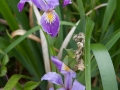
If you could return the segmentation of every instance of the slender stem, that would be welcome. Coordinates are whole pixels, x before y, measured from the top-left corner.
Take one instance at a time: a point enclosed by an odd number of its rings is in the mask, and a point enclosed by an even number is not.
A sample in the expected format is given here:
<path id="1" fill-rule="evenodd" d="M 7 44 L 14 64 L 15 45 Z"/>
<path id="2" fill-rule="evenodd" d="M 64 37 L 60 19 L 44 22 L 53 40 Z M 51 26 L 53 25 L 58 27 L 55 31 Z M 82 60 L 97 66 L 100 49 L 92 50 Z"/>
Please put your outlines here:
<path id="1" fill-rule="evenodd" d="M 90 52 L 90 41 L 92 32 L 94 25 L 93 21 L 88 18 L 86 20 L 86 24 L 85 37 L 85 80 L 86 86 L 86 90 L 91 90 L 91 64 L 90 59 L 91 61 L 90 57 L 91 59 Z"/>

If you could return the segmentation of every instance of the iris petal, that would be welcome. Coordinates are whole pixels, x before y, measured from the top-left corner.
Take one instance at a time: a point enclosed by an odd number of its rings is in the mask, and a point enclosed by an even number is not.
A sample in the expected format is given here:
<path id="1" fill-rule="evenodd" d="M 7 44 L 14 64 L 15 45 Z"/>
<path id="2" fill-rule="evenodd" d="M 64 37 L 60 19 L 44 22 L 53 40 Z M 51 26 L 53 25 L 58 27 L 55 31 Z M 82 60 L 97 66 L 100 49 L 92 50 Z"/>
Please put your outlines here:
<path id="1" fill-rule="evenodd" d="M 43 80 L 47 80 L 55 84 L 59 85 L 63 85 L 62 79 L 60 75 L 55 72 L 50 72 L 46 74 L 40 79 Z"/>
<path id="2" fill-rule="evenodd" d="M 49 90 L 54 90 L 54 88 L 49 88 Z"/>
<path id="3" fill-rule="evenodd" d="M 73 83 L 72 89 L 70 90 L 85 90 L 85 86 L 84 86 L 81 84 L 80 84 L 76 79 Z"/>
<path id="4" fill-rule="evenodd" d="M 61 61 L 58 59 L 56 58 L 58 57 L 52 56 L 51 58 L 53 63 L 54 63 L 60 72 L 64 75 L 68 73 L 70 73 L 73 78 L 77 77 L 76 76 L 76 73 L 73 71 L 66 65 Z"/>
<path id="5" fill-rule="evenodd" d="M 48 11 L 49 10 L 53 10 L 55 7 L 59 5 L 59 0 L 46 0 L 47 4 Z"/>
<path id="6" fill-rule="evenodd" d="M 64 0 L 63 4 L 64 8 L 67 4 L 71 4 L 72 3 L 71 0 Z"/>
<path id="7" fill-rule="evenodd" d="M 59 17 L 58 17 L 57 13 L 53 10 L 49 12 L 44 12 L 44 13 L 41 18 L 40 23 L 42 27 L 43 30 L 48 34 L 53 37 L 54 37 L 58 34 L 60 23 Z"/>
<path id="8" fill-rule="evenodd" d="M 21 12 L 24 6 L 25 2 L 28 2 L 32 0 L 20 0 L 20 2 L 18 4 L 18 8 L 20 12 Z"/>
<path id="9" fill-rule="evenodd" d="M 62 61 L 61 63 L 61 61 L 56 58 L 58 57 L 52 56 L 51 59 L 52 61 L 56 66 L 61 73 L 61 71 L 63 63 Z"/>
<path id="10" fill-rule="evenodd" d="M 47 1 L 43 0 L 32 0 L 32 1 L 37 7 L 43 11 L 48 11 L 52 10 L 57 6 L 59 5 L 59 1 L 57 0 L 52 1 L 54 0 L 45 0 Z"/>
<path id="11" fill-rule="evenodd" d="M 45 1 L 46 0 L 32 0 L 32 1 L 37 7 L 43 11 L 46 11 L 46 5 L 47 5 Z"/>
<path id="12" fill-rule="evenodd" d="M 65 76 L 65 82 L 64 80 L 65 84 L 65 87 L 69 90 L 70 90 L 70 89 L 72 86 L 72 77 L 70 73 L 67 73 Z"/>

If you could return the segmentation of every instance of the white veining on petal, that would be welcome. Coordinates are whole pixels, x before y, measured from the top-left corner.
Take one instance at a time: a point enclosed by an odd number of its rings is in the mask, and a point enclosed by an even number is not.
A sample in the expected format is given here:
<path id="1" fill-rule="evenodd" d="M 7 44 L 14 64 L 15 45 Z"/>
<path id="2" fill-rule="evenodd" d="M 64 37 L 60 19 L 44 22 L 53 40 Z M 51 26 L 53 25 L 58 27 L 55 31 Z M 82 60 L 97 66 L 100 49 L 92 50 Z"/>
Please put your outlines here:
<path id="1" fill-rule="evenodd" d="M 54 11 L 49 11 L 51 12 L 46 12 L 46 23 L 50 23 L 50 26 L 52 22 L 53 23 L 54 22 L 56 17 L 54 13 Z"/>

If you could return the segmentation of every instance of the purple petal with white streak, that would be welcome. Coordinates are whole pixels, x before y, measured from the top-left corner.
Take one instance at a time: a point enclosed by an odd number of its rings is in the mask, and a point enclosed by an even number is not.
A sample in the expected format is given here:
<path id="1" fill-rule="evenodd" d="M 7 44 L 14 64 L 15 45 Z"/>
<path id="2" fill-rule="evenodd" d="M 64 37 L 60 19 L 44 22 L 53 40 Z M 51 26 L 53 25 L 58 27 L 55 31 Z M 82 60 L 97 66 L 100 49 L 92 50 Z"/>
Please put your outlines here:
<path id="1" fill-rule="evenodd" d="M 63 64 L 64 63 L 59 60 L 58 59 L 56 56 L 51 56 L 51 59 L 52 61 L 56 66 L 61 73 L 62 66 Z"/>
<path id="2" fill-rule="evenodd" d="M 44 13 L 41 18 L 40 23 L 42 27 L 43 30 L 52 37 L 55 37 L 58 33 L 60 25 L 60 21 L 58 16 L 56 12 L 53 10 L 49 12 L 44 12 Z M 54 17 L 51 18 L 48 18 L 49 14 L 47 13 L 52 13 L 50 14 Z M 52 19 L 52 20 L 51 21 L 51 19 Z"/>
<path id="3" fill-rule="evenodd" d="M 76 73 L 73 71 L 61 61 L 58 59 L 56 58 L 58 57 L 52 56 L 51 59 L 52 61 L 56 66 L 60 72 L 64 75 L 68 73 L 70 73 L 73 78 L 77 77 L 76 76 Z"/>
<path id="4" fill-rule="evenodd" d="M 32 1 L 37 7 L 43 11 L 46 11 L 46 5 L 47 5 L 45 1 L 46 0 L 32 0 Z"/>
<path id="5" fill-rule="evenodd" d="M 52 10 L 57 6 L 59 5 L 59 0 L 46 0 L 47 4 L 47 8 L 50 10 Z"/>
<path id="6" fill-rule="evenodd" d="M 48 72 L 48 73 L 44 75 L 41 79 L 41 82 L 43 80 L 47 80 L 55 84 L 59 85 L 63 85 L 62 79 L 60 75 L 55 72 Z"/>
<path id="7" fill-rule="evenodd" d="M 72 77 L 70 73 L 66 73 L 68 74 L 64 75 L 64 79 L 66 79 L 64 81 L 65 87 L 67 90 L 71 90 L 70 89 L 72 86 Z"/>
<path id="8" fill-rule="evenodd" d="M 81 84 L 80 84 L 76 79 L 73 83 L 72 89 L 70 90 L 85 90 L 85 86 L 84 86 Z"/>
<path id="9" fill-rule="evenodd" d="M 72 3 L 71 0 L 64 0 L 63 2 L 63 6 L 64 8 L 67 4 L 71 4 Z"/>
<path id="10" fill-rule="evenodd" d="M 43 0 L 32 0 L 33 3 L 40 9 L 44 11 L 48 11 L 52 10 L 57 6 L 59 5 L 59 1 L 57 0 L 45 0 L 47 1 Z"/>
<path id="11" fill-rule="evenodd" d="M 24 6 L 25 2 L 28 2 L 32 0 L 20 0 L 20 1 L 17 6 L 20 12 L 21 12 Z"/>

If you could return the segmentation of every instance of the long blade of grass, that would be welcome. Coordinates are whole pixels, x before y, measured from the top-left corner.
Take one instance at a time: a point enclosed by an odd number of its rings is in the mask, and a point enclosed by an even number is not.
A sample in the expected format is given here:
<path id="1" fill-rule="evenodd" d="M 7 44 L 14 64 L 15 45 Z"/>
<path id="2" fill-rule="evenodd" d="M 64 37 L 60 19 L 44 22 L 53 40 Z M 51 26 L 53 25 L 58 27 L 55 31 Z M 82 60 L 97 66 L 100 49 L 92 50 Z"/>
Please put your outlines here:
<path id="1" fill-rule="evenodd" d="M 59 34 L 56 41 L 60 41 L 55 43 L 57 48 L 61 48 L 60 47 L 63 41 L 64 33 L 63 34 L 64 30 L 63 26 L 60 26 Z M 61 21 L 62 20 L 63 20 L 61 7 L 59 6 L 57 7 L 56 7 L 55 11 L 56 11 Z"/>
<path id="2" fill-rule="evenodd" d="M 82 32 L 85 32 L 85 13 L 82 0 L 77 0 L 78 8 L 79 8 L 79 12 L 81 20 L 80 24 Z"/>
<path id="3" fill-rule="evenodd" d="M 64 21 L 60 21 L 60 25 L 64 25 L 75 26 L 75 24 L 71 22 Z"/>
<path id="4" fill-rule="evenodd" d="M 42 27 L 39 26 L 37 26 L 33 28 L 28 31 L 21 37 L 16 40 L 11 44 L 7 47 L 5 48 L 4 52 L 7 53 L 11 50 L 22 41 L 30 34 L 38 30 L 40 30 L 38 29 Z"/>
<path id="5" fill-rule="evenodd" d="M 114 69 L 111 58 L 109 54 L 107 49 L 106 48 L 106 47 L 101 44 L 93 44 L 92 43 L 91 48 L 96 59 L 97 63 L 100 73 L 102 81 L 103 87 L 104 90 L 118 90 L 117 84 L 116 77 Z"/>
<path id="6" fill-rule="evenodd" d="M 19 28 L 19 27 L 11 11 L 6 2 L 6 0 L 1 0 L 0 3 L 0 11 L 5 19 L 6 19 L 12 31 L 13 31 Z"/>
<path id="7" fill-rule="evenodd" d="M 110 50 L 110 49 L 120 37 L 120 29 L 118 30 L 119 32 L 112 37 L 109 41 L 109 43 L 108 41 L 106 45 L 105 45 L 108 50 Z"/>
<path id="8" fill-rule="evenodd" d="M 90 56 L 90 43 L 92 31 L 94 26 L 94 22 L 92 21 L 88 18 L 87 19 L 86 24 L 85 37 L 85 76 L 86 86 L 86 90 L 91 90 L 91 66 L 90 59 L 91 61 Z"/>
<path id="9" fill-rule="evenodd" d="M 102 39 L 104 35 L 110 21 L 114 11 L 116 7 L 117 0 L 108 0 L 108 4 L 106 8 L 106 9 L 103 20 L 101 32 L 101 37 Z"/>
<path id="10" fill-rule="evenodd" d="M 29 30 L 30 28 L 29 21 L 27 15 L 26 15 L 24 10 L 21 12 L 18 11 L 17 5 L 20 0 L 7 0 L 7 1 L 9 4 L 12 10 L 15 14 L 17 19 L 20 23 L 24 29 Z"/>
<path id="11" fill-rule="evenodd" d="M 4 90 L 12 90 L 20 79 L 23 78 L 31 79 L 32 78 L 22 75 L 21 75 L 16 74 L 12 76 L 7 83 L 4 88 Z"/>

